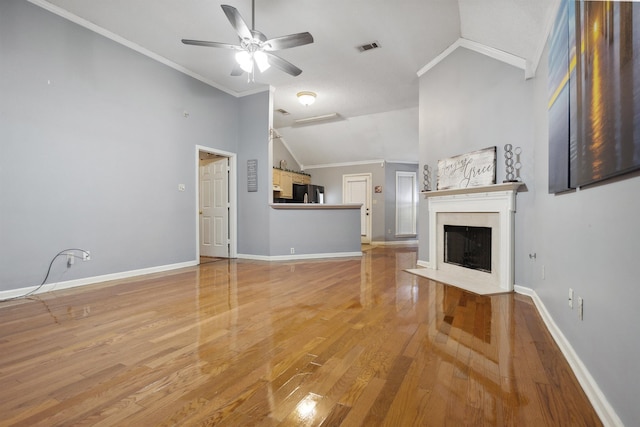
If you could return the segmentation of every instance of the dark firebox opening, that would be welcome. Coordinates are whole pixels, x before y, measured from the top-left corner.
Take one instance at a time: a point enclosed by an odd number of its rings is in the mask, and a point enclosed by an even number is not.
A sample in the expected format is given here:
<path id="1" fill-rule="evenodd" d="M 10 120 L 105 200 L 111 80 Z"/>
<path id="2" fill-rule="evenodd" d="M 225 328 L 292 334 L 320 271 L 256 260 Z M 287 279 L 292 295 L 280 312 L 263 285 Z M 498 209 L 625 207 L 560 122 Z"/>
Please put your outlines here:
<path id="1" fill-rule="evenodd" d="M 456 226 L 444 225 L 444 262 L 468 268 L 491 273 L 491 227 Z"/>

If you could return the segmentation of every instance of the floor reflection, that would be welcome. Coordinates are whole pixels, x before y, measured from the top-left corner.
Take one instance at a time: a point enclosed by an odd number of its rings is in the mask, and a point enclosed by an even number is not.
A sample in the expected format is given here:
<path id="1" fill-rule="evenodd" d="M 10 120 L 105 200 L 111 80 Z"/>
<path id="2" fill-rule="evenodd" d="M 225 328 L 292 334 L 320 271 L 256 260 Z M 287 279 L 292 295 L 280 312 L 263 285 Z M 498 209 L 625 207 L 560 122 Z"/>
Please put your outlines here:
<path id="1" fill-rule="evenodd" d="M 555 411 L 532 406 L 532 412 L 524 411 L 538 398 L 518 388 L 516 378 L 529 366 L 513 351 L 518 334 L 514 328 L 522 321 L 515 318 L 515 300 L 513 294 L 481 296 L 410 274 L 403 270 L 416 267 L 416 248 L 381 248 L 371 247 L 359 258 L 280 262 L 229 260 L 200 266 L 197 273 L 198 332 L 197 347 L 198 366 L 202 375 L 199 396 L 217 409 L 202 422 L 225 420 L 224 425 L 251 425 L 260 420 L 265 425 L 380 425 L 384 421 L 390 425 L 433 425 L 427 419 L 465 423 L 470 412 L 490 424 L 498 425 L 546 411 Z"/>
<path id="2" fill-rule="evenodd" d="M 37 300 L 9 301 L 0 308 L 0 410 L 6 425 L 142 425 L 316 426 L 567 425 L 601 425 L 577 381 L 541 321 L 530 298 L 509 294 L 480 297 L 403 271 L 416 265 L 416 248 L 370 247 L 362 257 L 284 262 L 225 260 L 194 267 L 39 295 Z"/>
<path id="3" fill-rule="evenodd" d="M 198 310 L 198 352 L 203 372 L 208 373 L 219 371 L 228 365 L 229 361 L 233 360 L 239 351 L 237 343 L 239 312 L 238 294 L 237 263 L 232 260 L 223 260 L 200 267 L 196 274 Z"/>

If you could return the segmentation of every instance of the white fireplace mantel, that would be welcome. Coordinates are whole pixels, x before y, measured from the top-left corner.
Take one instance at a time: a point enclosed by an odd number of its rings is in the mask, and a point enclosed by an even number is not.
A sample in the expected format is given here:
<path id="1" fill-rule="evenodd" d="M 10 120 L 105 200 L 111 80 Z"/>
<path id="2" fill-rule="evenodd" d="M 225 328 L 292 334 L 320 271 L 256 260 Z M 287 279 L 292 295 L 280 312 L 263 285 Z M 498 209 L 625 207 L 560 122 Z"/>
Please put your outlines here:
<path id="1" fill-rule="evenodd" d="M 481 293 L 509 292 L 513 290 L 514 280 L 514 226 L 515 196 L 522 182 L 511 182 L 500 184 L 467 188 L 432 191 L 420 193 L 429 201 L 429 262 L 425 263 L 428 270 L 433 270 L 433 279 Z M 474 215 L 490 214 L 498 217 L 497 230 L 493 235 L 496 240 L 495 255 L 492 251 L 492 257 L 495 261 L 495 270 L 490 273 L 481 272 L 460 267 L 451 268 L 443 263 L 443 254 L 439 253 L 439 239 L 443 239 L 443 226 L 438 220 L 439 214 L 458 214 L 464 218 L 466 212 L 470 218 Z"/>

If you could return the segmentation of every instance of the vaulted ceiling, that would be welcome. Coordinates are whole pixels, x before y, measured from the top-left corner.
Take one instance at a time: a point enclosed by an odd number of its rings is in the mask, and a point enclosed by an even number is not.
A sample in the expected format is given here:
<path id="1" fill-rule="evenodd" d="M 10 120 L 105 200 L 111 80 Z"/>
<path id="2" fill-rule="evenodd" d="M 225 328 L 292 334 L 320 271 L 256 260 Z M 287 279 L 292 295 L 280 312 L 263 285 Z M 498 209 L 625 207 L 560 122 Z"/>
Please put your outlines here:
<path id="1" fill-rule="evenodd" d="M 293 77 L 273 67 L 262 74 L 256 73 L 254 82 L 249 82 L 246 75 L 230 76 L 234 63 L 234 50 L 183 45 L 182 38 L 238 44 L 238 38 L 220 6 L 225 3 L 234 6 L 251 27 L 252 9 L 250 0 L 29 0 L 117 40 L 233 95 L 241 96 L 266 90 L 271 86 L 274 90 L 274 127 L 297 160 L 304 165 L 331 164 L 383 159 L 390 161 L 418 161 L 418 73 L 457 43 L 490 54 L 503 55 L 523 65 L 523 79 L 535 71 L 558 0 L 255 0 L 255 27 L 269 38 L 306 31 L 313 35 L 314 43 L 276 52 L 280 56 L 304 70 L 299 76 Z M 299 104 L 295 94 L 300 91 L 317 92 L 317 102 L 307 108 Z M 335 119 L 303 125 L 296 124 L 293 120 L 324 115 L 338 113 Z M 357 46 L 377 41 L 379 48 L 361 52 Z"/>

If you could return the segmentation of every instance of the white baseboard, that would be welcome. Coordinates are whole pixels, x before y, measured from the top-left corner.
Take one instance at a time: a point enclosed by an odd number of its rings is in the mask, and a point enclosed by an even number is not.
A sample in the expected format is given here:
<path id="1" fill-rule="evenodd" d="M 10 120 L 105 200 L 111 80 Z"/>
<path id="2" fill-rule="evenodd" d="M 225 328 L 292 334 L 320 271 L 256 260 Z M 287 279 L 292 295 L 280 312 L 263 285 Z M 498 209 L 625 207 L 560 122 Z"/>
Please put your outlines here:
<path id="1" fill-rule="evenodd" d="M 55 290 L 61 290 L 103 282 L 127 278 L 178 269 L 198 265 L 198 262 L 194 260 L 185 262 L 160 266 L 128 271 L 109 274 L 78 279 L 60 282 L 47 283 L 31 295 L 49 292 Z M 4 291 L 0 291 L 0 300 L 14 298 L 18 298 L 34 290 L 37 286 L 8 290 Z"/>
<path id="2" fill-rule="evenodd" d="M 267 261 L 279 261 L 300 260 L 315 259 L 326 258 L 349 257 L 361 257 L 363 253 L 359 251 L 357 252 L 345 252 L 329 253 L 307 254 L 289 255 L 269 256 L 246 254 L 238 254 L 237 257 L 244 259 Z"/>
<path id="3" fill-rule="evenodd" d="M 372 240 L 371 245 L 382 246 L 413 246 L 417 245 L 419 241 L 417 240 L 399 240 L 397 241 L 373 241 Z"/>
<path id="4" fill-rule="evenodd" d="M 547 327 L 569 364 L 603 424 L 612 427 L 623 426 L 622 422 L 589 372 L 571 345 L 553 319 L 544 304 L 535 291 L 529 288 L 517 285 L 514 285 L 514 291 L 520 294 L 530 296 L 534 303 Z"/>
<path id="5" fill-rule="evenodd" d="M 430 261 L 427 261 L 419 260 L 416 262 L 417 266 L 425 268 L 433 268 L 433 267 Z"/>

